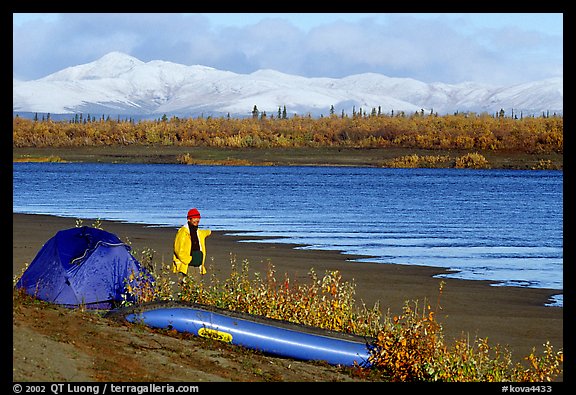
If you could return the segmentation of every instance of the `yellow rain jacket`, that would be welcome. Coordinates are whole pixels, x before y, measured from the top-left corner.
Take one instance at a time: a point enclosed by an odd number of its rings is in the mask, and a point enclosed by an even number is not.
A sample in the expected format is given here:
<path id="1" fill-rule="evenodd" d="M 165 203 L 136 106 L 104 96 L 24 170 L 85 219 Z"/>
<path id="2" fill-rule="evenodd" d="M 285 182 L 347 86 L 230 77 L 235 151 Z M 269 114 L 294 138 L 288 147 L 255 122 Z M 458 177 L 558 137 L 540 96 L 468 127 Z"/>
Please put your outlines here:
<path id="1" fill-rule="evenodd" d="M 192 260 L 191 251 L 191 241 L 190 230 L 187 223 L 178 230 L 174 243 L 173 266 L 173 272 L 175 273 L 179 272 L 187 274 L 189 264 Z M 197 233 L 200 245 L 200 249 L 203 254 L 202 264 L 199 268 L 202 275 L 206 274 L 205 264 L 206 252 L 205 241 L 206 237 L 210 236 L 211 230 L 199 229 L 198 228 Z"/>

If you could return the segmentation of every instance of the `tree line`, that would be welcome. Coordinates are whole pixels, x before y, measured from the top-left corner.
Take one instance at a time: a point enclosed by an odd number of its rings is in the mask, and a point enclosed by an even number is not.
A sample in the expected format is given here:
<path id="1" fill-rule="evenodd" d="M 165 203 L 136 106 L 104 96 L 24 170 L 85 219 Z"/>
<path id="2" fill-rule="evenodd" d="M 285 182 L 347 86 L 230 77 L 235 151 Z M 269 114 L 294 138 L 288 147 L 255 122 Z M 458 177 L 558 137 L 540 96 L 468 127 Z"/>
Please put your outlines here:
<path id="1" fill-rule="evenodd" d="M 433 113 L 416 112 L 410 115 L 400 112 L 392 114 L 357 112 L 351 117 L 338 115 L 333 112 L 328 116 L 316 118 L 296 115 L 287 118 L 285 110 L 279 108 L 277 116 L 262 116 L 254 106 L 253 118 L 214 117 L 182 118 L 165 116 L 155 120 L 139 120 L 102 117 L 77 116 L 78 122 L 55 121 L 48 117 L 41 119 L 25 119 L 17 116 L 13 118 L 13 147 L 71 147 L 129 145 L 134 144 L 220 147 L 225 148 L 324 147 L 374 148 L 453 149 L 472 150 L 517 151 L 528 153 L 563 153 L 563 116 L 544 114 L 538 117 L 507 117 L 502 113 L 493 114 L 459 113 L 440 116 Z"/>

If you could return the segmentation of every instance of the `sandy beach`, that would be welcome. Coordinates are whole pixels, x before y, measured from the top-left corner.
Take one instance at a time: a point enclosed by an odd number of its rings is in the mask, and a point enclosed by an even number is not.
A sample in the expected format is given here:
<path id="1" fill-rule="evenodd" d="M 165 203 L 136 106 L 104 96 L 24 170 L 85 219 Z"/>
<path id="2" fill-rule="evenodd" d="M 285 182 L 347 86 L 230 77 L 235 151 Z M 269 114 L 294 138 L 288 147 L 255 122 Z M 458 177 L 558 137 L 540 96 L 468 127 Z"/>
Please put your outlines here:
<path id="1" fill-rule="evenodd" d="M 356 301 L 371 307 L 378 301 L 382 311 L 398 315 L 406 301 L 430 301 L 433 307 L 438 302 L 440 281 L 445 282 L 437 317 L 443 327 L 446 340 L 460 338 L 463 333 L 472 341 L 476 338 L 488 338 L 490 344 L 505 346 L 511 351 L 514 359 L 519 360 L 530 353 L 535 346 L 540 352 L 544 343 L 548 340 L 556 350 L 563 348 L 563 308 L 545 306 L 554 290 L 491 286 L 489 282 L 433 278 L 444 272 L 443 268 L 350 262 L 355 257 L 344 255 L 336 251 L 322 251 L 294 249 L 295 245 L 276 243 L 243 242 L 257 238 L 231 236 L 216 230 L 207 240 L 207 269 L 223 279 L 227 277 L 230 271 L 232 257 L 238 263 L 248 260 L 251 271 L 265 273 L 270 263 L 275 267 L 277 277 L 283 277 L 286 272 L 292 281 L 307 282 L 312 267 L 320 277 L 328 271 L 339 270 L 344 280 L 353 282 L 356 286 Z M 25 263 L 31 262 L 44 243 L 58 231 L 76 226 L 76 219 L 42 215 L 13 214 L 13 273 L 21 273 Z M 157 261 L 167 263 L 171 261 L 173 239 L 177 229 L 106 221 L 102 221 L 102 228 L 129 242 L 137 252 L 147 247 L 153 250 Z M 95 222 L 86 218 L 82 223 L 89 226 Z"/>

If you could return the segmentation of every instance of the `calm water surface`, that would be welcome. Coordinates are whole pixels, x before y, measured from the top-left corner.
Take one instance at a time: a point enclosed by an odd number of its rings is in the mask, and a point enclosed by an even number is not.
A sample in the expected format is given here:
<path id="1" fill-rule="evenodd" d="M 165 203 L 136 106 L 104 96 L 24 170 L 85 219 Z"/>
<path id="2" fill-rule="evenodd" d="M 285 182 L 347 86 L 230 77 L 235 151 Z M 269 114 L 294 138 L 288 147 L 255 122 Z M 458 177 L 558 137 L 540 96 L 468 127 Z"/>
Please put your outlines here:
<path id="1" fill-rule="evenodd" d="M 263 236 L 279 237 L 270 241 L 304 244 L 304 248 L 341 250 L 347 253 L 371 256 L 364 260 L 382 263 L 440 266 L 454 270 L 446 277 L 500 281 L 503 286 L 544 287 L 563 291 L 563 173 L 559 171 L 345 168 L 333 167 L 252 167 L 124 164 L 13 163 L 13 212 L 47 214 L 80 218 L 95 218 L 176 227 L 185 222 L 185 214 L 190 207 L 198 207 L 203 216 L 202 226 L 214 230 L 225 230 L 237 235 L 255 232 Z M 552 303 L 562 305 L 562 295 Z"/>

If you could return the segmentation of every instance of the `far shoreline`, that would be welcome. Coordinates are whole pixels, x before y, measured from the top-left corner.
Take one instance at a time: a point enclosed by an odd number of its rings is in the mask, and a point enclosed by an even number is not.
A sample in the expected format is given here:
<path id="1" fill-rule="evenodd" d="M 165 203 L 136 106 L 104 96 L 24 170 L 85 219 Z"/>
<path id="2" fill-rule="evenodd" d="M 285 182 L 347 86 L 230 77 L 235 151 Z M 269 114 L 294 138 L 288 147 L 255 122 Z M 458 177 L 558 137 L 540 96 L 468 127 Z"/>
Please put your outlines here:
<path id="1" fill-rule="evenodd" d="M 13 162 L 62 162 L 107 163 L 172 164 L 182 164 L 182 156 L 188 158 L 186 163 L 190 165 L 273 166 L 331 166 L 354 167 L 385 167 L 388 161 L 415 155 L 421 158 L 443 156 L 450 157 L 453 162 L 438 162 L 434 164 L 429 163 L 419 168 L 452 168 L 455 158 L 471 153 L 470 150 L 443 150 L 400 148 L 341 148 L 337 147 L 265 148 L 224 148 L 189 146 L 140 145 L 136 144 L 124 146 L 73 147 L 13 147 Z M 518 170 L 563 170 L 563 154 L 554 153 L 540 154 L 529 154 L 521 152 L 506 152 L 486 150 L 472 150 L 487 158 L 489 169 Z M 414 168 L 419 166 L 408 165 L 404 168 Z"/>

